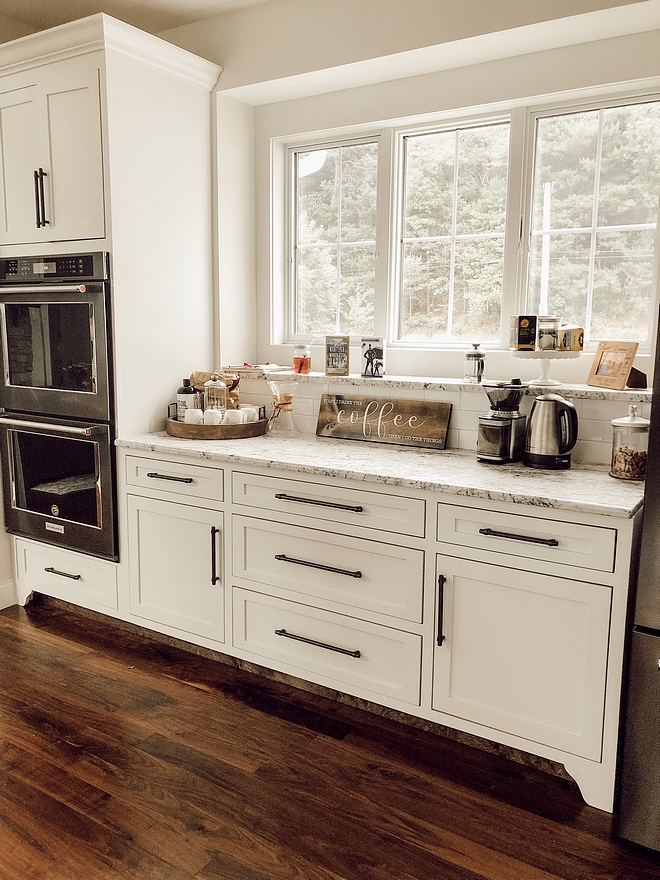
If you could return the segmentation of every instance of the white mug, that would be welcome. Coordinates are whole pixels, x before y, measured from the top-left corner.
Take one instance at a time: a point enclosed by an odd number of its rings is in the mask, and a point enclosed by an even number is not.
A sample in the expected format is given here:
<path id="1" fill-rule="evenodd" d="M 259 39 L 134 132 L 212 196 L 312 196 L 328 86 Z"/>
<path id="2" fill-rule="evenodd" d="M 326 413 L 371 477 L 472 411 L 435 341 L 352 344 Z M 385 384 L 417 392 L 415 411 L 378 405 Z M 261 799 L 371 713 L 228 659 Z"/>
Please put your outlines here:
<path id="1" fill-rule="evenodd" d="M 218 425 L 222 423 L 223 417 L 223 412 L 219 410 L 209 409 L 204 412 L 203 419 L 203 423 L 206 425 Z"/>
<path id="2" fill-rule="evenodd" d="M 256 407 L 250 405 L 240 406 L 240 410 L 243 414 L 244 422 L 254 422 L 258 421 L 258 411 Z"/>
<path id="3" fill-rule="evenodd" d="M 184 419 L 185 424 L 201 424 L 203 421 L 203 411 L 200 409 L 191 408 L 187 408 L 185 412 Z"/>
<path id="4" fill-rule="evenodd" d="M 227 409 L 224 415 L 222 423 L 223 425 L 234 424 L 239 424 L 243 423 L 244 419 L 243 414 L 240 410 L 234 409 Z"/>

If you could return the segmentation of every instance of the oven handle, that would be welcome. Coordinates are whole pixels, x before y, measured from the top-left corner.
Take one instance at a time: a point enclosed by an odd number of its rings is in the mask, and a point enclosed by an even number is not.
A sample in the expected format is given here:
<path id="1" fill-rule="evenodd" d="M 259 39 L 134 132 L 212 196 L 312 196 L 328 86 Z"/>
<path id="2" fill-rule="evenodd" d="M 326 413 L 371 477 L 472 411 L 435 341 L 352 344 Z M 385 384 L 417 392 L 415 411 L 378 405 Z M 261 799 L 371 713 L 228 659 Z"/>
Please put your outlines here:
<path id="1" fill-rule="evenodd" d="M 2 285 L 0 292 L 4 295 L 8 295 L 17 294 L 21 295 L 25 294 L 58 293 L 84 293 L 88 291 L 88 285 L 84 284 L 59 284 L 57 285 L 38 282 L 31 285 Z"/>
<path id="2" fill-rule="evenodd" d="M 79 427 L 50 424 L 18 419 L 0 414 L 0 423 L 13 427 L 34 428 L 43 431 L 47 431 L 55 433 L 64 433 L 86 437 L 98 433 L 102 433 L 108 429 L 103 425 L 83 426 Z"/>

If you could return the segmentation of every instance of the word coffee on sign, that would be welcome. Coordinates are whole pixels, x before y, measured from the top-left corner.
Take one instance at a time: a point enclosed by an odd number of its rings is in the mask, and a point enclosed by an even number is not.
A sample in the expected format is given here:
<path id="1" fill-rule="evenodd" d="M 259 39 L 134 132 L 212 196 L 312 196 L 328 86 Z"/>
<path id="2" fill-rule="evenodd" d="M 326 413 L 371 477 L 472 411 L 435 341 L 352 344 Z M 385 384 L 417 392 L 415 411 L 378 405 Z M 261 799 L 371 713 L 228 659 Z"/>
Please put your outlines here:
<path id="1" fill-rule="evenodd" d="M 316 432 L 317 436 L 421 447 L 431 449 L 445 449 L 448 427 L 452 403 L 406 400 L 374 399 L 352 397 L 336 394 L 322 394 Z"/>

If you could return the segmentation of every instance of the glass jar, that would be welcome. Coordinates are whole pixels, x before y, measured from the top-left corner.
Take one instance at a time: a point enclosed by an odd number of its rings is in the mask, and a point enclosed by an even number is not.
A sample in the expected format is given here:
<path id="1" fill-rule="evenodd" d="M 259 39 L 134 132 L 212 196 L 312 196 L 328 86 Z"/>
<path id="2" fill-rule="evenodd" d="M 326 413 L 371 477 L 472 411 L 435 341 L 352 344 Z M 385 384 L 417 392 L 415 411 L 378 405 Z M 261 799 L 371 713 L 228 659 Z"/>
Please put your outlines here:
<path id="1" fill-rule="evenodd" d="M 484 372 L 486 354 L 479 347 L 480 343 L 472 343 L 473 348 L 465 353 L 464 364 L 464 381 L 472 384 L 480 383 Z"/>
<path id="2" fill-rule="evenodd" d="M 295 345 L 293 353 L 293 365 L 294 373 L 299 374 L 308 374 L 311 369 L 311 350 L 309 345 L 303 343 Z"/>
<path id="3" fill-rule="evenodd" d="M 538 316 L 537 345 L 538 350 L 545 351 L 557 350 L 559 347 L 559 338 L 560 318 L 553 316 Z"/>
<path id="4" fill-rule="evenodd" d="M 637 415 L 637 405 L 631 404 L 628 408 L 628 416 L 612 420 L 613 434 L 612 455 L 610 476 L 621 479 L 632 480 L 644 480 L 646 473 L 646 469 L 650 421 Z"/>
<path id="5" fill-rule="evenodd" d="M 227 410 L 227 387 L 224 381 L 221 380 L 217 374 L 213 374 L 209 380 L 204 383 L 204 410 L 216 410 L 223 413 Z"/>

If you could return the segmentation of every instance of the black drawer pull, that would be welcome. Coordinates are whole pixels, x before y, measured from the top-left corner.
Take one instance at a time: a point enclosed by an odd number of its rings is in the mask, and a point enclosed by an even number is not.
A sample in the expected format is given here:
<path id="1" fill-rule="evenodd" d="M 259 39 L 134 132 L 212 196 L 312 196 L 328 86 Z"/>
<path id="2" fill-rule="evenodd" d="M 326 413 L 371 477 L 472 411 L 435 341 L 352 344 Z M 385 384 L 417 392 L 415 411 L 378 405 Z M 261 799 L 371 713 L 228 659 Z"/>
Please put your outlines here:
<path id="1" fill-rule="evenodd" d="M 211 540 L 211 582 L 213 586 L 220 581 L 220 577 L 217 573 L 217 558 L 216 535 L 220 533 L 220 529 L 212 525 L 210 532 Z"/>
<path id="2" fill-rule="evenodd" d="M 312 499 L 293 496 L 283 493 L 276 493 L 275 496 L 276 499 L 308 504 L 326 507 L 360 513 L 363 512 L 363 507 Z"/>
<path id="3" fill-rule="evenodd" d="M 439 575 L 438 580 L 438 598 L 437 621 L 437 645 L 442 647 L 445 637 L 443 633 L 444 617 L 444 590 L 446 579 L 444 575 Z"/>
<path id="4" fill-rule="evenodd" d="M 284 554 L 276 554 L 274 559 L 281 561 L 310 567 L 340 574 L 355 578 L 362 578 L 362 572 L 358 570 L 356 571 L 346 570 L 331 566 L 289 557 Z"/>
<path id="5" fill-rule="evenodd" d="M 60 571 L 52 567 L 45 567 L 44 571 L 75 580 L 79 580 L 82 579 L 82 575 L 78 574 L 72 574 Z"/>
<path id="6" fill-rule="evenodd" d="M 487 536 L 492 536 L 541 544 L 553 547 L 559 546 L 559 541 L 554 538 L 542 538 L 508 533 L 495 530 L 488 528 L 481 528 L 478 533 Z"/>
<path id="7" fill-rule="evenodd" d="M 146 474 L 148 478 L 158 479 L 172 481 L 180 482 L 190 484 L 194 482 L 193 478 L 189 477 L 181 477 L 166 475 L 162 475 L 156 472 L 150 472 Z"/>
<path id="8" fill-rule="evenodd" d="M 353 651 L 329 644 L 305 637 L 287 632 L 285 629 L 274 630 L 276 635 L 305 643 L 357 658 L 361 658 L 361 652 L 358 650 Z"/>

